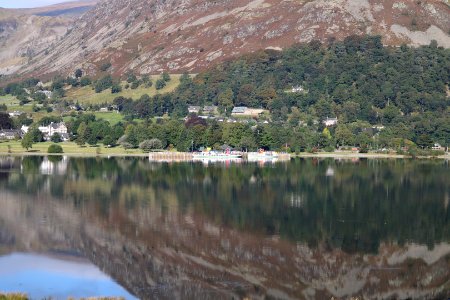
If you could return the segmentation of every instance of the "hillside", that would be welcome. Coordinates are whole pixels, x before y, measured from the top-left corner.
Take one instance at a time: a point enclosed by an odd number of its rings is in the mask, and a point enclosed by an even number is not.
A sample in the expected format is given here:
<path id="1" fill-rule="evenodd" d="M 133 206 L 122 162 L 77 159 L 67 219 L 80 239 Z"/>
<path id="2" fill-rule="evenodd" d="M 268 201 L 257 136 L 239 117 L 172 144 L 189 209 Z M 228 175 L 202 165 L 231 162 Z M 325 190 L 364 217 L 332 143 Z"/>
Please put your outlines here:
<path id="1" fill-rule="evenodd" d="M 80 1 L 67 2 L 41 7 L 15 10 L 21 13 L 42 16 L 57 16 L 74 17 L 74 18 L 78 17 L 93 7 L 99 0 L 78 0 Z"/>
<path id="2" fill-rule="evenodd" d="M 30 9 L 4 9 L 0 7 L 0 75 L 10 74 L 14 73 L 38 54 L 45 55 L 47 49 L 51 49 L 67 32 L 76 18 L 93 7 L 97 1 L 95 0 L 83 0 Z"/>
<path id="3" fill-rule="evenodd" d="M 280 49 L 296 43 L 304 43 L 317 39 L 323 42 L 334 39 L 341 40 L 347 36 L 369 34 L 382 36 L 384 45 L 400 45 L 404 43 L 417 46 L 427 44 L 434 39 L 442 46 L 450 48 L 450 7 L 445 0 L 413 1 L 396 2 L 377 0 L 290 1 L 274 0 L 235 0 L 208 2 L 198 0 L 174 1 L 153 0 L 149 1 L 137 0 L 120 1 L 110 0 L 101 2 L 74 23 L 74 28 L 47 53 L 39 54 L 21 73 L 50 74 L 58 72 L 69 73 L 79 66 L 90 75 L 96 74 L 101 63 L 110 62 L 113 66 L 112 70 L 115 75 L 121 75 L 130 70 L 140 73 L 159 73 L 164 70 L 171 72 L 197 72 L 217 63 L 242 54 L 266 48 Z"/>

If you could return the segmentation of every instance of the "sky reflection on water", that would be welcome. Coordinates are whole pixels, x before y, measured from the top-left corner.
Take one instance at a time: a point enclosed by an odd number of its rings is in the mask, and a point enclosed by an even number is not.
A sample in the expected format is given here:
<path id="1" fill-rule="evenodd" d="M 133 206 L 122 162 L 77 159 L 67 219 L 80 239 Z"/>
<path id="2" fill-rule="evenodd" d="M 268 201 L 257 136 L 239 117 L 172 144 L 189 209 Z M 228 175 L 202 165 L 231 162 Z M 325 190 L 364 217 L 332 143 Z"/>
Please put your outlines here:
<path id="1" fill-rule="evenodd" d="M 137 299 L 88 261 L 77 258 L 68 261 L 69 257 L 61 258 L 28 253 L 14 253 L 12 254 L 0 257 L 0 291 L 7 292 L 23 292 L 33 299 L 43 299 L 47 297 L 54 299 L 67 299 L 68 296 L 79 298 L 83 297 L 102 296 L 108 296 L 123 297 L 126 299 Z"/>

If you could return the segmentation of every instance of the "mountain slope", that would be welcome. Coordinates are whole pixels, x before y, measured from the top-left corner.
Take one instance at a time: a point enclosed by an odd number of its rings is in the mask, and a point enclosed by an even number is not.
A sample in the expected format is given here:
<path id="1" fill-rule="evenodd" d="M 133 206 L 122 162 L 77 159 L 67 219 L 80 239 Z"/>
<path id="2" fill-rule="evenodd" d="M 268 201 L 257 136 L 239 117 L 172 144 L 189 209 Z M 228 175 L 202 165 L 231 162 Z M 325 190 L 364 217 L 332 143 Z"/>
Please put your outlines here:
<path id="1" fill-rule="evenodd" d="M 64 36 L 73 23 L 73 19 L 77 18 L 96 4 L 97 0 L 81 0 L 42 7 L 27 9 L 6 9 L 0 8 L 0 74 L 12 74 L 39 53 L 46 54 L 46 49 L 50 49 L 54 46 L 56 42 Z"/>
<path id="2" fill-rule="evenodd" d="M 266 47 L 278 48 L 318 39 L 325 42 L 329 39 L 341 39 L 350 35 L 377 34 L 382 35 L 384 44 L 397 45 L 404 43 L 415 45 L 429 44 L 434 38 L 441 46 L 450 47 L 450 8 L 446 0 L 412 1 L 395 2 L 384 0 L 316 0 L 312 1 L 290 0 L 228 0 L 224 1 L 176 0 L 129 0 L 123 1 L 112 0 L 101 2 L 76 22 L 73 30 L 58 43 L 47 55 L 41 54 L 20 72 L 27 73 L 37 69 L 37 74 L 62 72 L 71 73 L 75 67 L 82 67 L 88 74 L 95 74 L 101 65 L 107 62 L 112 64 L 112 72 L 119 76 L 130 70 L 140 73 L 158 73 L 164 70 L 175 72 L 187 71 L 192 72 L 202 70 L 211 64 Z"/>

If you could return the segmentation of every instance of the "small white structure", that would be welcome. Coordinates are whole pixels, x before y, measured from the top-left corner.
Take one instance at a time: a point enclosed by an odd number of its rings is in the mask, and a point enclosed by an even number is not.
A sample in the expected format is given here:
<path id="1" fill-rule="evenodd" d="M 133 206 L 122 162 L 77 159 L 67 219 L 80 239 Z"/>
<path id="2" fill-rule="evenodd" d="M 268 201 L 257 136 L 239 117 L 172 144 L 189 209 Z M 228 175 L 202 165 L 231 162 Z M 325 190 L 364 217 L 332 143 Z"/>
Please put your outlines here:
<path id="1" fill-rule="evenodd" d="M 324 121 L 323 119 L 323 124 L 327 127 L 333 126 L 337 125 L 338 121 L 338 119 L 336 118 L 329 118 L 327 117 Z"/>
<path id="2" fill-rule="evenodd" d="M 438 143 L 434 143 L 433 147 L 432 145 L 432 150 L 443 150 L 443 147 Z"/>
<path id="3" fill-rule="evenodd" d="M 17 117 L 24 113 L 25 112 L 17 111 L 12 111 L 14 112 L 9 112 L 9 116 L 12 117 Z"/>
<path id="4" fill-rule="evenodd" d="M 191 113 L 198 113 L 200 110 L 200 106 L 189 106 L 188 108 L 188 112 Z"/>
<path id="5" fill-rule="evenodd" d="M 292 87 L 291 92 L 294 93 L 300 93 L 305 91 L 303 87 L 301 86 L 294 86 L 296 87 Z"/>

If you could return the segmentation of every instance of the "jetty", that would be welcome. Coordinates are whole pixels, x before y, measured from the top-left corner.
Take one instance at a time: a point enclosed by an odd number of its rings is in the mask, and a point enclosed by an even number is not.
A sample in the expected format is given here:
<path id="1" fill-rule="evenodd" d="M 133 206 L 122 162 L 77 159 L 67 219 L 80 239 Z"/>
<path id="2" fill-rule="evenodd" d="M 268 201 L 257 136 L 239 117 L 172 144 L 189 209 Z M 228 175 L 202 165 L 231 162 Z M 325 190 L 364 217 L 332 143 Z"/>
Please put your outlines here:
<path id="1" fill-rule="evenodd" d="M 159 152 L 150 152 L 148 157 L 150 161 L 167 162 L 181 162 L 196 161 L 195 156 L 194 158 L 194 153 L 190 152 L 186 152 L 164 151 Z M 288 153 L 278 153 L 277 158 L 271 158 L 268 162 L 273 161 L 271 162 L 280 161 L 287 161 L 291 159 L 291 155 Z M 253 161 L 249 157 L 247 152 L 242 152 L 242 161 Z M 225 156 L 222 160 L 228 160 Z M 257 161 L 264 161 L 264 158 L 260 158 L 262 159 Z M 207 159 L 207 157 L 204 158 Z"/>

